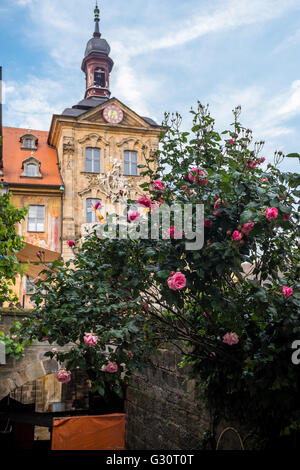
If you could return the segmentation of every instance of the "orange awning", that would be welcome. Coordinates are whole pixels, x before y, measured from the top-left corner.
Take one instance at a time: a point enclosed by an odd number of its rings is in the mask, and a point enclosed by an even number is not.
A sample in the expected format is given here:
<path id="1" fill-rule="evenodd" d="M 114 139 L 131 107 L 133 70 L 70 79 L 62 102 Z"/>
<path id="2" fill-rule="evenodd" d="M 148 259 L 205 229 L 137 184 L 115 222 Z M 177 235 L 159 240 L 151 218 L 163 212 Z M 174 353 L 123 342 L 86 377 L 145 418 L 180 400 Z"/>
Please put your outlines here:
<path id="1" fill-rule="evenodd" d="M 53 420 L 52 437 L 52 450 L 125 450 L 125 414 L 117 413 L 116 414 L 96 416 L 85 416 L 69 417 Z"/>

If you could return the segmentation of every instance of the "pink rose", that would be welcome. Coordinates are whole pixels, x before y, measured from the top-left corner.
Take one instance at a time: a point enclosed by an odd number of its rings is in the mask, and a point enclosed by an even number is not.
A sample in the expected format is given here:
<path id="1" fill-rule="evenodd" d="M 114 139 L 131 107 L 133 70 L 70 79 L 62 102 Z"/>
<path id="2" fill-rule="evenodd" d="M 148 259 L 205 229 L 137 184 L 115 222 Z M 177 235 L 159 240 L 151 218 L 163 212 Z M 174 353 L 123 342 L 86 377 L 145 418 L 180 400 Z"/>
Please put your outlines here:
<path id="1" fill-rule="evenodd" d="M 232 332 L 227 332 L 223 337 L 223 342 L 229 345 L 233 345 L 238 343 L 239 341 L 238 335 L 236 333 Z"/>
<path id="2" fill-rule="evenodd" d="M 94 207 L 95 207 L 96 211 L 99 207 L 102 208 L 102 206 L 101 202 L 97 202 Z"/>
<path id="3" fill-rule="evenodd" d="M 164 191 L 166 188 L 164 184 L 161 180 L 157 179 L 159 180 L 154 180 L 153 183 L 153 189 L 159 190 L 160 191 Z"/>
<path id="4" fill-rule="evenodd" d="M 252 229 L 254 225 L 254 222 L 250 222 L 245 224 L 244 224 L 242 228 L 243 229 L 241 229 L 244 234 L 248 235 L 249 233 Z"/>
<path id="5" fill-rule="evenodd" d="M 128 359 L 133 359 L 134 355 L 131 351 L 122 350 L 126 353 L 125 354 L 130 358 Z"/>
<path id="6" fill-rule="evenodd" d="M 251 168 L 255 168 L 258 164 L 258 162 L 253 161 L 255 160 L 250 160 L 249 164 L 247 165 Z"/>
<path id="7" fill-rule="evenodd" d="M 233 139 L 230 139 L 226 142 L 230 145 L 233 145 L 235 143 Z"/>
<path id="8" fill-rule="evenodd" d="M 212 223 L 213 222 L 209 219 L 205 219 L 207 220 L 204 220 L 204 227 L 209 228 L 211 227 Z"/>
<path id="9" fill-rule="evenodd" d="M 185 275 L 180 272 L 176 272 L 175 274 L 168 278 L 167 283 L 168 283 L 168 287 L 173 290 L 179 290 L 183 289 L 186 285 L 186 279 Z"/>
<path id="10" fill-rule="evenodd" d="M 265 212 L 266 217 L 268 220 L 269 222 L 272 218 L 275 219 L 278 217 L 278 212 L 277 208 L 273 207 L 269 208 L 267 208 Z"/>
<path id="11" fill-rule="evenodd" d="M 283 216 L 284 220 L 286 221 L 290 220 L 290 216 L 288 214 L 284 213 Z"/>
<path id="12" fill-rule="evenodd" d="M 98 340 L 98 336 L 96 335 L 91 331 L 89 332 L 91 333 L 85 333 L 84 338 L 84 343 L 90 346 L 95 346 L 97 344 Z"/>
<path id="13" fill-rule="evenodd" d="M 266 159 L 263 157 L 260 159 L 260 163 L 264 163 Z"/>
<path id="14" fill-rule="evenodd" d="M 287 297 L 288 297 L 293 294 L 293 289 L 291 287 L 283 286 L 282 289 L 282 293 Z"/>
<path id="15" fill-rule="evenodd" d="M 181 239 L 183 236 L 184 232 L 182 231 L 178 231 L 177 232 L 176 227 L 171 227 L 167 232 L 166 230 L 166 235 L 170 237 L 170 238 L 177 239 Z"/>
<path id="16" fill-rule="evenodd" d="M 264 182 L 268 182 L 268 178 L 266 177 L 264 177 L 260 179 L 262 180 L 260 181 Z"/>
<path id="17" fill-rule="evenodd" d="M 140 213 L 138 211 L 130 210 L 127 215 L 129 221 L 132 222 L 136 220 L 136 219 L 140 217 Z"/>
<path id="18" fill-rule="evenodd" d="M 138 202 L 138 204 L 142 205 L 148 208 L 150 208 L 152 203 L 150 199 L 145 195 L 143 197 L 139 198 L 137 202 Z"/>
<path id="19" fill-rule="evenodd" d="M 232 238 L 236 241 L 238 241 L 242 239 L 243 235 L 242 233 L 236 230 L 236 231 L 233 232 Z"/>
<path id="20" fill-rule="evenodd" d="M 118 370 L 118 365 L 114 362 L 109 362 L 105 369 L 106 372 L 111 373 L 116 373 Z"/>
<path id="21" fill-rule="evenodd" d="M 189 174 L 188 175 L 188 179 L 192 182 L 197 182 L 202 186 L 204 186 L 208 184 L 208 181 L 206 173 L 202 170 L 200 170 L 197 168 L 193 168 Z"/>
<path id="22" fill-rule="evenodd" d="M 215 209 L 219 208 L 222 202 L 222 201 L 219 197 L 214 204 L 214 209 Z"/>
<path id="23" fill-rule="evenodd" d="M 70 382 L 71 378 L 71 372 L 66 370 L 65 368 L 61 368 L 55 375 L 56 377 L 59 382 L 64 383 Z"/>
<path id="24" fill-rule="evenodd" d="M 69 247 L 73 247 L 75 244 L 76 243 L 72 240 L 68 240 L 67 243 Z"/>

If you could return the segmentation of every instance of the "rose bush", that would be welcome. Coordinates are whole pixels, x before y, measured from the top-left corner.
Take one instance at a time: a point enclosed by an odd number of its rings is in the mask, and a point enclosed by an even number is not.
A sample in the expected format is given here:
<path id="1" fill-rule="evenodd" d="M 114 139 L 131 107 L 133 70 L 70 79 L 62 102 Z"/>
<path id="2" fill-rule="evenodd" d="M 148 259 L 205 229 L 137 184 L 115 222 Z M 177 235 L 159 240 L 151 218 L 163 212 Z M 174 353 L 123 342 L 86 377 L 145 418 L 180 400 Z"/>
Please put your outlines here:
<path id="1" fill-rule="evenodd" d="M 280 171 L 279 165 L 284 155 L 275 153 L 274 164 L 263 166 L 266 157 L 259 156 L 264 142 L 252 142 L 252 132 L 239 123 L 240 108 L 235 108 L 233 128 L 220 134 L 216 130 L 208 109 L 200 105 L 194 112 L 191 133 L 180 130 L 181 116 L 167 116 L 160 150 L 140 167 L 140 174 L 149 180 L 141 185 L 144 195 L 136 202 L 146 209 L 150 220 L 165 203 L 171 206 L 174 201 L 183 208 L 187 204 L 204 204 L 204 245 L 201 249 L 187 250 L 185 237 L 174 237 L 176 225 L 172 214 L 168 240 L 160 225 L 161 239 L 147 238 L 108 239 L 108 225 L 102 224 L 104 232 L 100 238 L 95 232 L 87 237 L 82 246 L 75 249 L 72 263 L 57 262 L 46 272 L 47 280 L 37 282 L 39 289 L 33 298 L 37 305 L 34 315 L 24 326 L 27 334 L 41 338 L 46 335 L 60 345 L 71 343 L 75 344 L 68 353 L 59 353 L 55 356 L 71 371 L 77 367 L 88 371 L 96 389 L 103 393 L 106 384 L 120 388 L 122 371 L 129 378 L 130 372 L 145 365 L 149 355 L 160 341 L 173 343 L 183 354 L 182 365 L 190 364 L 191 375 L 199 381 L 202 398 L 211 409 L 215 424 L 220 418 L 244 424 L 253 434 L 251 447 L 267 447 L 282 435 L 296 432 L 300 428 L 299 372 L 291 360 L 291 344 L 300 337 L 299 307 L 300 303 L 298 222 L 299 174 Z M 88 330 L 98 337 L 97 345 L 89 346 L 82 339 Z M 143 215 L 128 225 L 136 234 Z M 192 213 L 191 224 L 196 228 L 196 214 Z"/>
<path id="2" fill-rule="evenodd" d="M 28 209 L 26 208 L 18 209 L 11 204 L 10 199 L 10 194 L 0 194 L 0 304 L 7 302 L 17 302 L 18 298 L 14 295 L 12 287 L 15 283 L 16 275 L 23 273 L 23 266 L 18 261 L 16 257 L 16 253 L 21 250 L 24 246 L 23 238 L 18 234 L 17 225 L 19 223 L 24 219 Z"/>

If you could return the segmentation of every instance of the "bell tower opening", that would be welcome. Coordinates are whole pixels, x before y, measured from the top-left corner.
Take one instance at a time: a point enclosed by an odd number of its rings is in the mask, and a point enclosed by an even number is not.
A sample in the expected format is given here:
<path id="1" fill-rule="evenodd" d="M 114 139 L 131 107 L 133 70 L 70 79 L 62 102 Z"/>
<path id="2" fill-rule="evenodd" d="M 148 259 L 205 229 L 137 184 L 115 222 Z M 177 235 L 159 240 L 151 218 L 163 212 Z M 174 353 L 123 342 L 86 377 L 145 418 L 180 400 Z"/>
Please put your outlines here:
<path id="1" fill-rule="evenodd" d="M 105 86 L 105 71 L 103 68 L 97 67 L 96 66 L 94 73 L 94 85 L 98 87 L 104 88 Z"/>

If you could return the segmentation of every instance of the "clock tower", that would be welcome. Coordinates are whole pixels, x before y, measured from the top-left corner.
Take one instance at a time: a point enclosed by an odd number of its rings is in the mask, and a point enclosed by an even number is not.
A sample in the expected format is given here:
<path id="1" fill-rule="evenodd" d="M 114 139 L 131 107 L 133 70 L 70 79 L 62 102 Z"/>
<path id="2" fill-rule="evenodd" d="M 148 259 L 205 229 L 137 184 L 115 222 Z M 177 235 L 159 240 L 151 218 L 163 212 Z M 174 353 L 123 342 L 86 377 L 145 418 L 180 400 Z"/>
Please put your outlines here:
<path id="1" fill-rule="evenodd" d="M 81 69 L 86 73 L 86 84 L 85 97 L 76 104 L 53 116 L 48 138 L 49 145 L 57 149 L 59 168 L 63 183 L 61 234 L 63 239 L 62 251 L 65 261 L 73 257 L 73 250 L 67 242 L 80 240 L 99 223 L 100 212 L 103 221 L 108 213 L 116 213 L 121 199 L 138 200 L 144 193 L 140 185 L 145 181 L 145 177 L 138 168 L 152 158 L 158 147 L 159 137 L 163 128 L 150 118 L 138 114 L 115 97 L 110 97 L 109 80 L 114 61 L 109 57 L 110 48 L 106 40 L 102 38 L 99 30 L 100 12 L 96 3 L 95 14 L 95 31 L 92 38 L 88 41 Z M 102 206 L 96 214 L 94 207 L 99 201 Z"/>
<path id="2" fill-rule="evenodd" d="M 95 30 L 92 38 L 88 41 L 85 52 L 85 56 L 82 63 L 82 69 L 86 76 L 86 86 L 85 99 L 92 98 L 110 98 L 109 82 L 110 74 L 114 64 L 112 60 L 109 56 L 110 51 L 110 47 L 106 40 L 102 38 L 99 28 L 100 16 L 100 11 L 96 2 L 96 6 L 94 12 Z"/>

